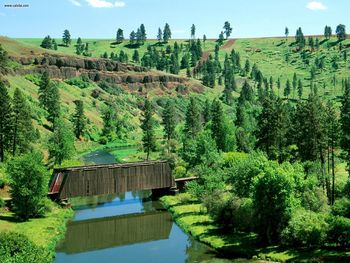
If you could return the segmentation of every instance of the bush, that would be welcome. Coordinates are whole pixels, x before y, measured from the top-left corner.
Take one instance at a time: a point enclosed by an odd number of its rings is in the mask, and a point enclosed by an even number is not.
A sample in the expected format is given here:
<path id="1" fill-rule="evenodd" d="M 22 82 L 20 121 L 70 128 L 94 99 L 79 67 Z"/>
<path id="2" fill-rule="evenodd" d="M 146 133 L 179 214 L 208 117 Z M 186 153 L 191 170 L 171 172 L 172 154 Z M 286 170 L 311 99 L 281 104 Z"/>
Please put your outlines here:
<path id="1" fill-rule="evenodd" d="M 203 203 L 211 217 L 217 224 L 226 229 L 232 229 L 242 231 L 249 232 L 253 230 L 254 215 L 253 210 L 253 204 L 251 199 L 247 198 L 240 198 L 235 196 L 231 196 L 227 193 L 220 191 L 216 191 L 210 195 L 205 196 L 203 199 Z"/>
<path id="2" fill-rule="evenodd" d="M 182 178 L 186 176 L 187 172 L 186 168 L 182 166 L 176 166 L 173 172 L 174 177 L 177 178 Z"/>
<path id="3" fill-rule="evenodd" d="M 51 262 L 51 258 L 45 250 L 37 246 L 25 236 L 21 234 L 13 232 L 0 232 L 0 261 L 8 263 L 23 263 L 28 262 L 45 263 Z"/>
<path id="4" fill-rule="evenodd" d="M 25 220 L 32 217 L 44 216 L 45 210 L 45 202 L 47 191 L 48 180 L 49 176 L 47 170 L 42 161 L 42 156 L 40 153 L 34 152 L 16 158 L 9 162 L 7 170 L 11 180 L 10 181 L 11 194 L 13 206 L 13 210 L 18 217 Z"/>
<path id="5" fill-rule="evenodd" d="M 329 229 L 327 235 L 327 237 L 328 241 L 336 244 L 342 246 L 350 246 L 350 219 L 348 218 L 337 216 L 331 216 L 328 221 L 329 223 Z"/>
<path id="6" fill-rule="evenodd" d="M 5 185 L 8 184 L 8 179 L 6 173 L 5 168 L 4 166 L 0 164 L 0 189 L 4 188 Z"/>
<path id="7" fill-rule="evenodd" d="M 327 234 L 328 225 L 325 219 L 325 215 L 302 209 L 294 212 L 291 218 L 288 223 L 287 227 L 283 230 L 281 234 L 281 238 L 282 244 L 290 246 L 296 247 L 317 246 L 322 244 L 326 240 Z"/>
<path id="8" fill-rule="evenodd" d="M 72 78 L 64 81 L 67 83 L 67 84 L 76 86 L 82 89 L 88 88 L 91 84 L 88 78 L 84 77 L 74 77 L 76 78 Z"/>
<path id="9" fill-rule="evenodd" d="M 41 77 L 39 74 L 27 74 L 26 76 L 25 74 L 25 79 L 29 80 L 29 81 L 38 86 L 40 85 Z"/>
<path id="10" fill-rule="evenodd" d="M 350 218 L 350 199 L 344 197 L 340 199 L 337 199 L 332 207 L 332 214 L 337 216 L 341 216 Z"/>
<path id="11" fill-rule="evenodd" d="M 329 210 L 328 202 L 327 197 L 321 187 L 317 187 L 312 190 L 308 188 L 302 193 L 302 205 L 306 210 L 310 210 L 316 212 L 328 212 Z"/>
<path id="12" fill-rule="evenodd" d="M 3 200 L 0 196 L 0 208 L 1 208 L 5 207 L 5 203 L 4 198 Z"/>

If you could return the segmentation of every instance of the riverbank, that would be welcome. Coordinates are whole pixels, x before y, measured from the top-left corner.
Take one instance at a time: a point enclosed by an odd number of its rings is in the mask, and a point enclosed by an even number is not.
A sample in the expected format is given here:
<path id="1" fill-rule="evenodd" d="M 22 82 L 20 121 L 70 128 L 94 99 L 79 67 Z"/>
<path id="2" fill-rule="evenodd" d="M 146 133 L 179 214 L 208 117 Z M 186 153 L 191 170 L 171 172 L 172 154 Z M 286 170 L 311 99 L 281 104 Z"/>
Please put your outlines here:
<path id="1" fill-rule="evenodd" d="M 50 210 L 45 217 L 41 218 L 30 219 L 29 221 L 23 222 L 18 221 L 13 213 L 5 210 L 0 211 L 0 232 L 5 231 L 11 231 L 19 233 L 24 235 L 36 245 L 43 248 L 50 256 L 50 257 L 54 258 L 55 254 L 55 249 L 58 242 L 64 237 L 66 230 L 66 225 L 67 221 L 73 217 L 74 213 L 72 209 L 61 208 L 56 203 L 50 203 Z"/>
<path id="2" fill-rule="evenodd" d="M 210 246 L 220 253 L 229 257 L 244 257 L 246 258 L 268 260 L 280 262 L 308 262 L 312 259 L 324 261 L 330 260 L 333 262 L 348 262 L 350 259 L 350 251 L 345 252 L 341 251 L 315 249 L 309 250 L 299 250 L 285 249 L 277 246 L 263 247 L 259 246 L 257 242 L 257 236 L 253 233 L 249 234 L 241 233 L 228 233 L 218 228 L 208 214 L 205 208 L 200 202 L 187 193 L 183 193 L 175 196 L 164 196 L 160 200 L 172 215 L 175 221 L 184 231 L 192 236 L 196 239 Z"/>

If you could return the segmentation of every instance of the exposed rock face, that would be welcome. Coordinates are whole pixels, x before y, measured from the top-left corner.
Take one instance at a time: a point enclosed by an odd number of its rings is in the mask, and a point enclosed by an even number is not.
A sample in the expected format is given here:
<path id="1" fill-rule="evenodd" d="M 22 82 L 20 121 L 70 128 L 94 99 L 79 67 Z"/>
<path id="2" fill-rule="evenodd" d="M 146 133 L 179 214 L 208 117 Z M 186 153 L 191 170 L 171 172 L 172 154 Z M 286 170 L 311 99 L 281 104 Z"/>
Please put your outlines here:
<path id="1" fill-rule="evenodd" d="M 181 85 L 186 85 L 189 80 L 186 78 L 161 72 L 153 71 L 146 68 L 134 65 L 126 64 L 107 59 L 87 58 L 82 58 L 74 56 L 65 56 L 48 54 L 44 54 L 40 56 L 24 57 L 13 57 L 11 58 L 24 66 L 24 67 L 17 69 L 14 73 L 22 75 L 32 73 L 39 73 L 48 72 L 51 78 L 66 79 L 84 75 L 93 81 L 106 81 L 114 84 L 118 84 L 131 89 L 131 90 L 135 89 L 135 86 L 145 86 L 148 90 L 152 84 L 155 88 L 162 87 L 172 88 Z M 196 92 L 202 92 L 204 88 L 197 84 L 194 90 Z"/>

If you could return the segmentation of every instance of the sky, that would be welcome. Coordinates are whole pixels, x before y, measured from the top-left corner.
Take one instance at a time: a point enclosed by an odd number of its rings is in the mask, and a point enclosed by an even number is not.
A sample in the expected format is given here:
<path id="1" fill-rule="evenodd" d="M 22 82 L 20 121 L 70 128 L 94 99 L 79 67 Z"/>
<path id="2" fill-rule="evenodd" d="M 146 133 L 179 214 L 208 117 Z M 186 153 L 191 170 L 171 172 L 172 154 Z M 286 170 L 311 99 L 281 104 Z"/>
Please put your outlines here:
<path id="1" fill-rule="evenodd" d="M 336 25 L 344 24 L 350 27 L 350 0 L 319 0 L 315 1 L 305 0 L 0 0 L 0 35 L 19 38 L 32 38 L 37 37 L 42 38 L 47 35 L 60 39 L 65 28 L 69 30 L 73 38 L 115 38 L 116 30 L 121 27 L 124 31 L 124 36 L 128 37 L 131 31 L 137 29 L 142 22 L 145 26 L 148 38 L 156 38 L 158 27 L 163 28 L 165 23 L 169 23 L 172 33 L 172 38 L 189 38 L 191 25 L 196 24 L 196 37 L 201 38 L 205 33 L 208 38 L 217 38 L 225 21 L 229 21 L 233 29 L 232 38 L 279 36 L 284 35 L 284 28 L 288 27 L 291 35 L 294 35 L 297 28 L 302 27 L 304 34 L 323 34 L 325 24 L 331 26 L 335 30 Z M 7 6 L 21 3 L 22 7 Z"/>

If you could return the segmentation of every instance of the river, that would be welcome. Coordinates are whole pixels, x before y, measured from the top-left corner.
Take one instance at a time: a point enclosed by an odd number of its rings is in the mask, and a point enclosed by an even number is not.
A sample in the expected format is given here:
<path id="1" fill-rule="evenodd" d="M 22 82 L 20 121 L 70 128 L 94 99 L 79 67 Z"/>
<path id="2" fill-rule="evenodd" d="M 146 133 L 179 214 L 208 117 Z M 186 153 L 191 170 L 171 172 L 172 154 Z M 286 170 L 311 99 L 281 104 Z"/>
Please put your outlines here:
<path id="1" fill-rule="evenodd" d="M 139 192 L 130 192 L 112 195 L 77 198 L 70 200 L 75 211 L 75 215 L 72 221 L 68 223 L 67 230 L 64 240 L 57 246 L 55 263 L 88 263 L 92 262 L 155 263 L 177 263 L 214 262 L 217 255 L 211 248 L 195 240 L 180 229 L 172 220 L 170 213 L 165 210 L 159 202 L 151 200 L 149 190 Z M 97 151 L 82 157 L 85 162 L 98 164 L 115 162 L 114 156 L 106 151 Z"/>

